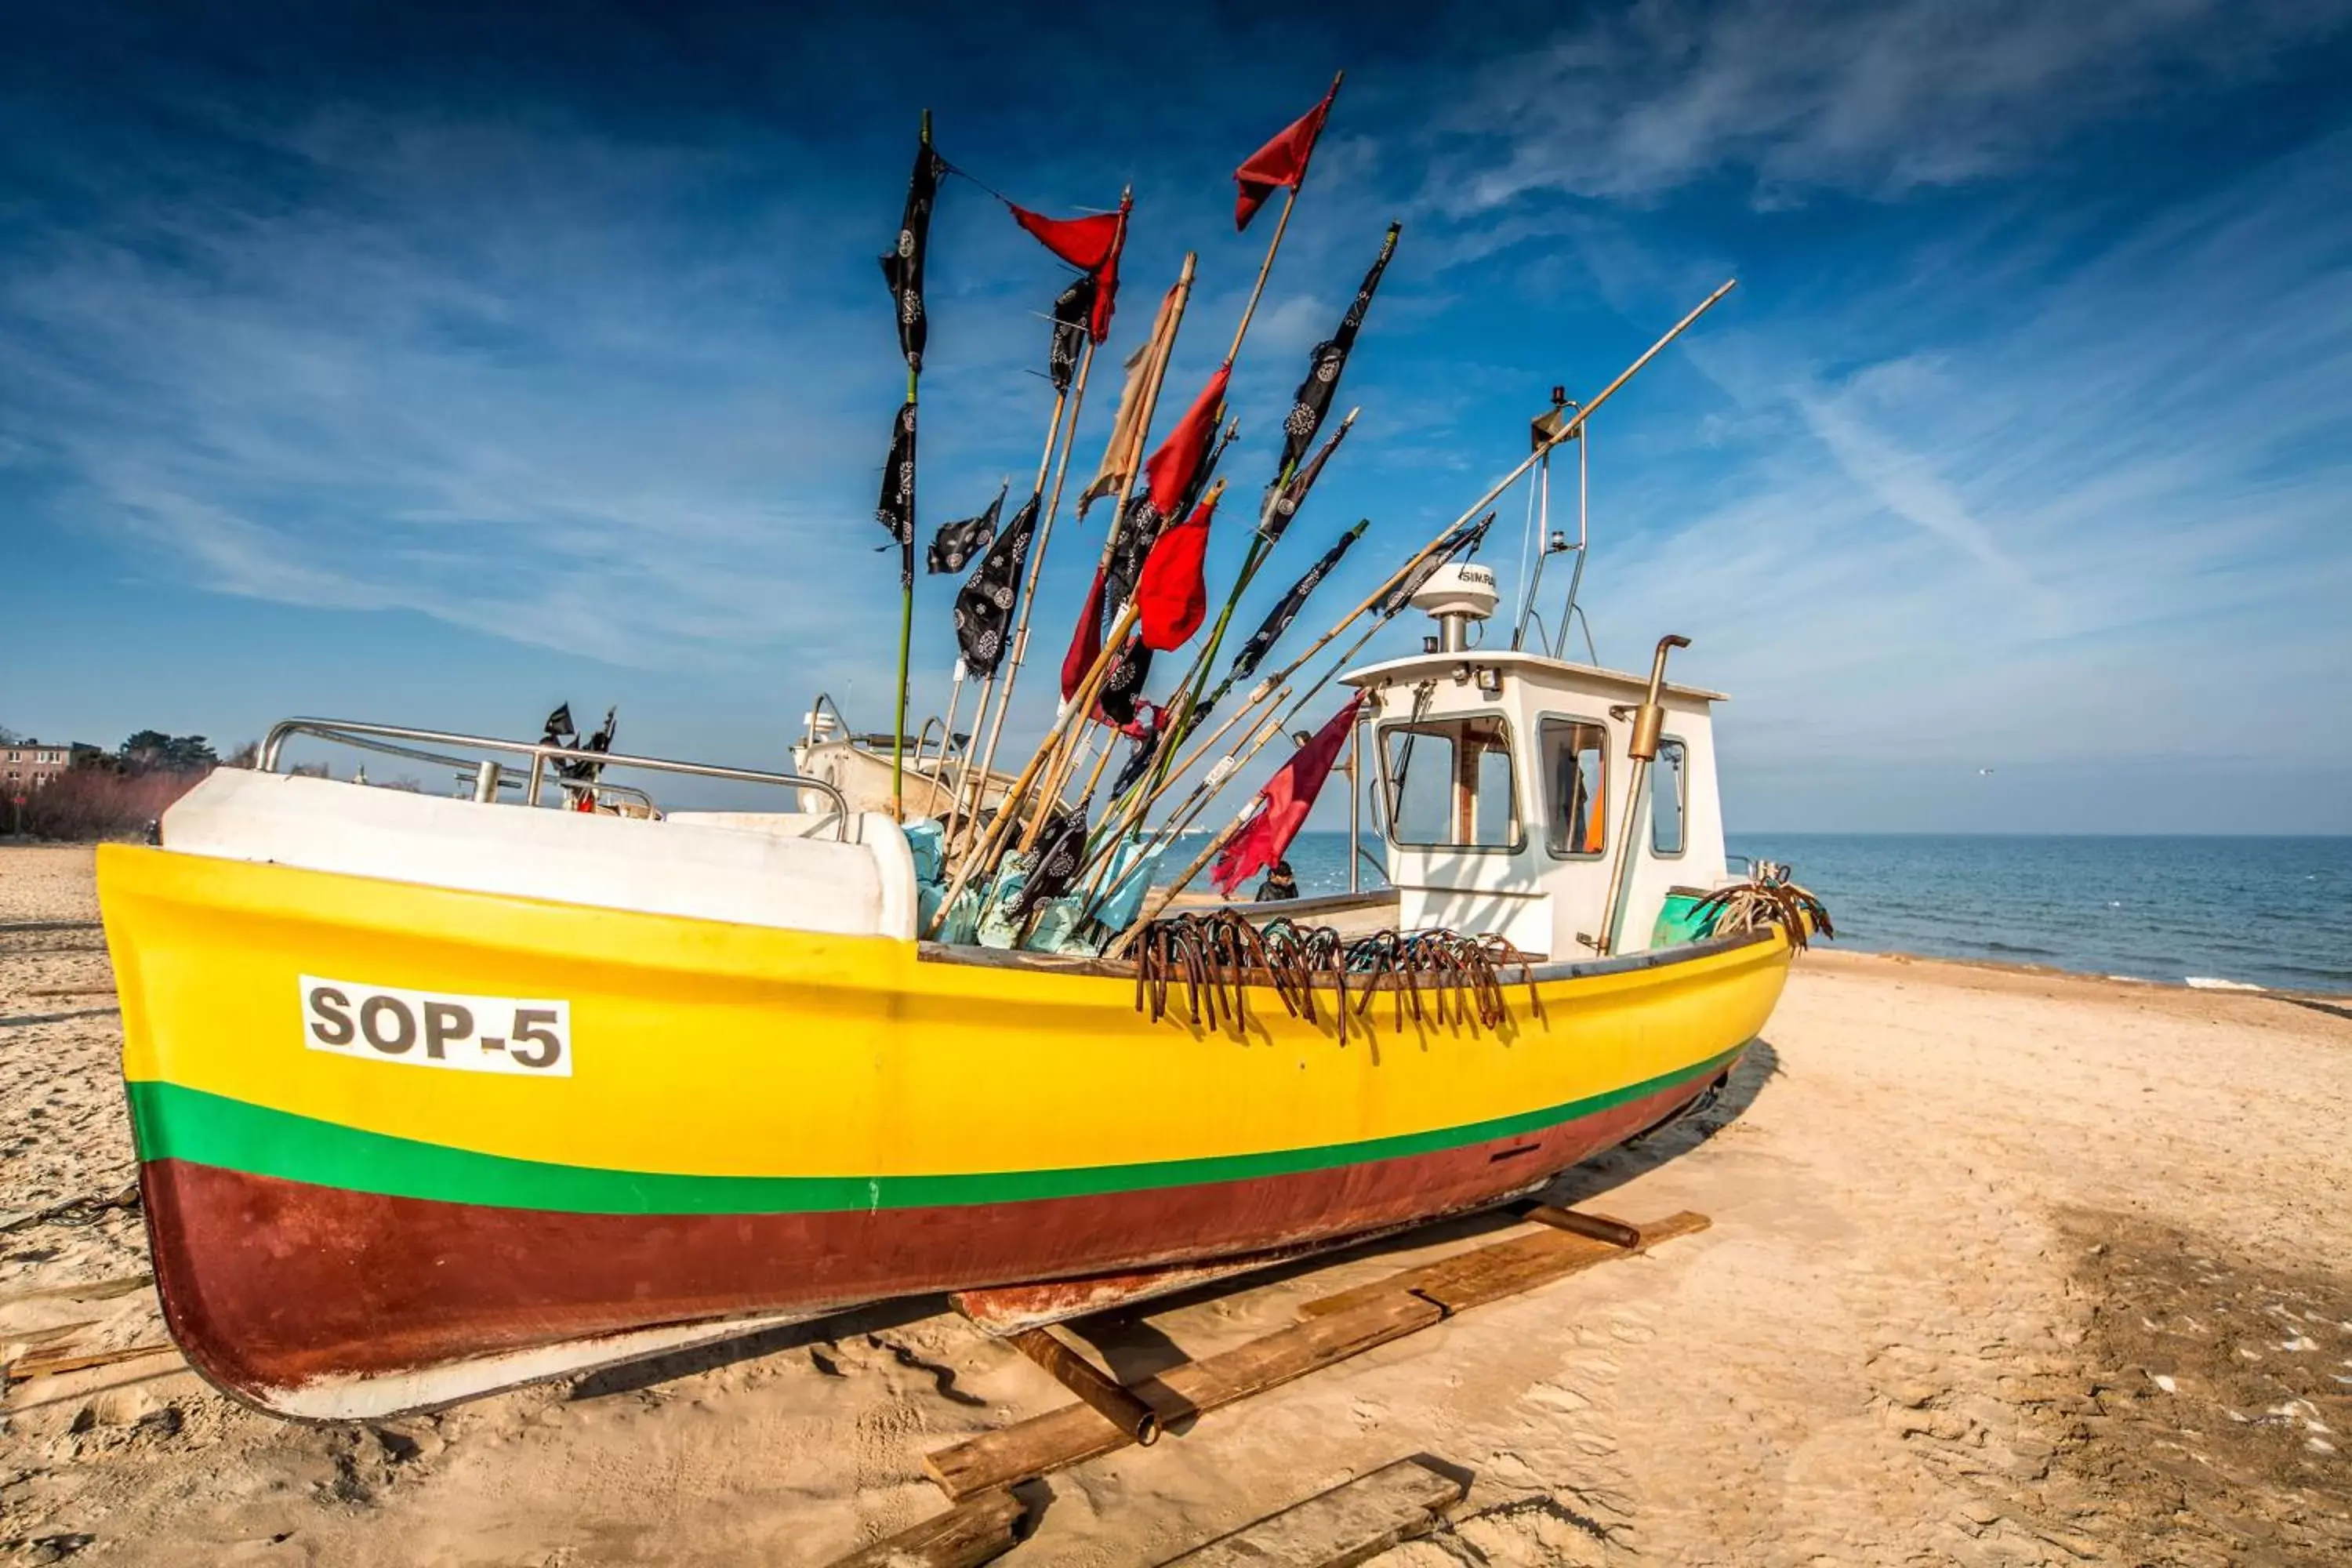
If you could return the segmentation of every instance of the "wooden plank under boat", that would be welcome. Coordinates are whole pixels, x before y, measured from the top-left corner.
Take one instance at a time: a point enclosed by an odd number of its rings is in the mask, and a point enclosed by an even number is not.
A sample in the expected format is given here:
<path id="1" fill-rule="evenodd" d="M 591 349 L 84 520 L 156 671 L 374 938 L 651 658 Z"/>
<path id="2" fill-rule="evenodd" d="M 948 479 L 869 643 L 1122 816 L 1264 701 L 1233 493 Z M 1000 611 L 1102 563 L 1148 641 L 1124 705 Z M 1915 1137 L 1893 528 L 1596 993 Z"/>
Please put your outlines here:
<path id="1" fill-rule="evenodd" d="M 124 1009 L 126 1077 L 162 1303 L 173 1336 L 215 1384 L 274 1413 L 322 1419 L 384 1415 L 889 1296 L 1082 1277 L 1294 1247 L 1501 1202 L 1677 1111 L 1728 1072 L 1778 1001 L 1790 951 L 1772 931 L 1532 971 L 1499 1027 L 1393 1016 L 1385 997 L 1341 1039 L 1328 1008 L 1310 1025 L 1255 986 L 1245 1028 L 1204 1029 L 1180 1006 L 1156 1023 L 1139 1013 L 1132 966 L 938 949 L 900 938 L 767 927 L 113 845 L 100 851 L 100 892 Z M 492 1051 L 488 1019 L 428 1060 L 429 1041 L 384 1023 L 374 1048 L 324 1048 L 310 999 L 321 975 L 407 994 L 562 1000 L 569 1011 L 564 1070 L 451 1070 L 455 1053 Z"/>

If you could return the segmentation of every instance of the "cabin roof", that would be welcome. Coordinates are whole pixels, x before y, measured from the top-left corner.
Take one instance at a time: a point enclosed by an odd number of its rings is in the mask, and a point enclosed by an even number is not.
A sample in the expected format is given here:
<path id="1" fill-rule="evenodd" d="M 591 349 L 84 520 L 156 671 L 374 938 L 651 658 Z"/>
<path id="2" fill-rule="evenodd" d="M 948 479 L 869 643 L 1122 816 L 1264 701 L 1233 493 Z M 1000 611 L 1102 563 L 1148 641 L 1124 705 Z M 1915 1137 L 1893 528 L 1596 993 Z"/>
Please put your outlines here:
<path id="1" fill-rule="evenodd" d="M 1495 668 L 1534 685 L 1621 689 L 1638 697 L 1647 692 L 1647 676 L 1562 660 L 1526 651 L 1472 649 L 1454 652 L 1420 653 L 1384 661 L 1343 673 L 1340 681 L 1360 688 L 1445 677 L 1463 665 Z M 1725 692 L 1667 682 L 1662 689 L 1665 697 L 1706 703 L 1729 701 Z"/>

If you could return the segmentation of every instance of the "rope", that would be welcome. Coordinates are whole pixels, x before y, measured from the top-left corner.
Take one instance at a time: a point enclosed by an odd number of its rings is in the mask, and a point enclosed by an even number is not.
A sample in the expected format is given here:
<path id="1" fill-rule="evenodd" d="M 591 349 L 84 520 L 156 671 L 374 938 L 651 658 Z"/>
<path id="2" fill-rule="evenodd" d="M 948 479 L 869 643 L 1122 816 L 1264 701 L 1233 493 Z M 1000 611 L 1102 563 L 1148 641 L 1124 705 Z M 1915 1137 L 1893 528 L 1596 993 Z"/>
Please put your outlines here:
<path id="1" fill-rule="evenodd" d="M 1708 921 L 1709 935 L 1721 935 L 1777 926 L 1787 932 L 1792 950 L 1805 951 L 1812 931 L 1833 941 L 1835 934 L 1829 911 L 1817 895 L 1790 880 L 1789 867 L 1760 859 L 1751 864 L 1749 881 L 1713 891 L 1695 905 L 1694 917 Z"/>
<path id="2" fill-rule="evenodd" d="M 1249 988 L 1271 988 L 1289 1016 L 1319 1027 L 1322 1014 L 1317 993 L 1328 984 L 1333 994 L 1333 1023 L 1344 1046 L 1352 1022 L 1366 1016 L 1382 987 L 1392 994 L 1392 1029 L 1402 1034 L 1409 1014 L 1415 1025 L 1498 1029 L 1512 1021 L 1503 973 L 1516 963 L 1535 1020 L 1544 1018 L 1528 957 L 1493 933 L 1474 937 L 1442 930 L 1404 933 L 1388 929 L 1348 943 L 1334 928 L 1302 926 L 1286 917 L 1270 921 L 1262 930 L 1229 909 L 1156 920 L 1142 929 L 1136 945 L 1136 1007 L 1154 1023 L 1168 1016 L 1170 992 L 1181 984 L 1188 1017 L 1199 1027 L 1247 1029 Z"/>

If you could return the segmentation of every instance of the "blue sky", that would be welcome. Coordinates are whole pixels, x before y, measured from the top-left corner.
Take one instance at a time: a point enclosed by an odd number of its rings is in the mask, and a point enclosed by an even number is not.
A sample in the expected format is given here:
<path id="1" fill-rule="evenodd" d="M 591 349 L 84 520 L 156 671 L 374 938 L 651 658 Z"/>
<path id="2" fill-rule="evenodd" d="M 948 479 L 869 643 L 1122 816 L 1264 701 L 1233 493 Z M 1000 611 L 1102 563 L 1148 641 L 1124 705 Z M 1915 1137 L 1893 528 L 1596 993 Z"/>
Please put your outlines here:
<path id="1" fill-rule="evenodd" d="M 1590 393 L 1724 276 L 1742 287 L 1595 421 L 1589 606 L 1603 661 L 1632 666 L 1668 629 L 1695 638 L 1680 672 L 1735 694 L 1720 722 L 1734 829 L 2352 832 L 2352 5 L 2318 0 L 2151 0 L 2109 5 L 1757 3 L 1712 5 L 1118 8 L 1081 24 L 1068 8 L 433 9 L 248 5 L 206 19 L 109 5 L 15 7 L 0 70 L 0 544 L 13 636 L 0 654 L 0 724 L 107 743 L 149 725 L 236 742 L 296 711 L 522 733 L 559 699 L 587 713 L 618 701 L 628 748 L 778 766 L 811 692 L 830 689 L 861 727 L 887 725 L 898 593 L 870 510 L 900 374 L 875 256 L 894 232 L 918 111 L 929 105 L 947 156 L 1050 213 L 1138 197 L 1117 351 L 1126 352 L 1188 247 L 1202 268 L 1170 395 L 1187 397 L 1223 350 L 1267 232 L 1233 233 L 1231 168 L 1347 68 L 1350 74 L 1235 378 L 1237 495 L 1265 482 L 1288 393 L 1394 217 L 1405 232 L 1344 387 L 1363 418 L 1244 612 L 1244 622 L 1357 516 L 1374 526 L 1324 599 L 1341 605 L 1515 462 L 1550 384 Z M 934 229 L 921 496 L 927 527 L 1027 479 L 1050 403 L 1038 321 L 1062 275 L 980 189 L 950 181 Z M 1099 537 L 1100 516 L 1056 537 L 1039 616 L 1056 654 Z M 950 578 L 920 584 L 917 710 L 944 702 Z M 1486 556 L 1510 580 L 1518 567 L 1515 496 Z M 1050 680 L 1030 678 L 1015 729 L 1041 727 Z M 1092 464 L 1110 412 L 1092 400 L 1077 461 Z"/>

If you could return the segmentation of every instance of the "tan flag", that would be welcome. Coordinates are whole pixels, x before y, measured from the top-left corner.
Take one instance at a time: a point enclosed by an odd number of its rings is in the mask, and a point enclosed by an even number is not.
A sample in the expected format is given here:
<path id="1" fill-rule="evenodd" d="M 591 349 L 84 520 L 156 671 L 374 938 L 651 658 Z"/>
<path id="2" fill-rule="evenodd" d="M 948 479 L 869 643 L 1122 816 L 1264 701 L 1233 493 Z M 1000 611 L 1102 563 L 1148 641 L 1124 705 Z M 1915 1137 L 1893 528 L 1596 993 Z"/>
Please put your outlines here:
<path id="1" fill-rule="evenodd" d="M 1158 382 L 1161 365 L 1172 349 L 1181 284 L 1171 288 L 1158 310 L 1150 334 L 1126 362 L 1126 377 L 1115 416 L 1113 430 L 1097 475 L 1078 500 L 1080 517 L 1097 500 L 1118 495 L 1139 463 L 1146 433 L 1141 425 L 1148 389 Z"/>

